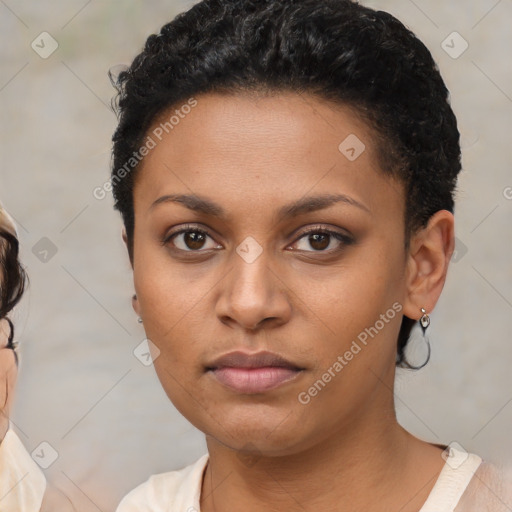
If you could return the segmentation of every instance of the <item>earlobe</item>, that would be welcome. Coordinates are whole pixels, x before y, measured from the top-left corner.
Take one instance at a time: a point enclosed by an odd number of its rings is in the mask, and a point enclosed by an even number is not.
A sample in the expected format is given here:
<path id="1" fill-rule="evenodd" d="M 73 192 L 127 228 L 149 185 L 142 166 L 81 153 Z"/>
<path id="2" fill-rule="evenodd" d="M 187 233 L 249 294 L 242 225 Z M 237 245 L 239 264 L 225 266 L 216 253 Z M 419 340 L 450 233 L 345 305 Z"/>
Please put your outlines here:
<path id="1" fill-rule="evenodd" d="M 127 237 L 126 230 L 123 226 L 122 231 L 122 238 L 126 246 L 127 246 Z"/>
<path id="2" fill-rule="evenodd" d="M 422 307 L 429 313 L 433 310 L 444 286 L 448 268 L 454 248 L 454 215 L 446 210 L 440 210 L 431 217 L 426 227 L 412 237 L 409 251 L 406 276 L 406 298 L 404 302 L 404 315 L 413 319 L 420 319 Z"/>

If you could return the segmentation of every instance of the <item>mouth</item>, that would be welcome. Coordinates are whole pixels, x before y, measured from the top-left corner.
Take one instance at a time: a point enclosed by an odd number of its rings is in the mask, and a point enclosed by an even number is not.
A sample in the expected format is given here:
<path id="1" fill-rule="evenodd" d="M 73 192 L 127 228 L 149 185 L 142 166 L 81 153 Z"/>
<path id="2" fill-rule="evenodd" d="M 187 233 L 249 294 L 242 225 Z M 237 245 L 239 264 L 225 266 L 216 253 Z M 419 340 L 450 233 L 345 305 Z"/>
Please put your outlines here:
<path id="1" fill-rule="evenodd" d="M 239 393 L 250 394 L 262 393 L 276 388 L 291 380 L 295 379 L 302 373 L 304 369 L 274 353 L 268 352 L 260 352 L 252 354 L 236 351 L 222 356 L 206 366 L 206 370 L 219 382 L 230 389 Z"/>

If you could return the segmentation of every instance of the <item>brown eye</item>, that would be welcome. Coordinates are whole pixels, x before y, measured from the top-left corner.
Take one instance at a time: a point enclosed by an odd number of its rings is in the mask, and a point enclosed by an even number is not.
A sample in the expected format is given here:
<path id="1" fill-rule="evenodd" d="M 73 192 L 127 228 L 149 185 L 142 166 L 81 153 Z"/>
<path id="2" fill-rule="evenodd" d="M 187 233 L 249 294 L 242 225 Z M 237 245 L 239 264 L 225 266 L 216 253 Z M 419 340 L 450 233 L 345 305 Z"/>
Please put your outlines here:
<path id="1" fill-rule="evenodd" d="M 337 232 L 325 229 L 320 229 L 316 228 L 303 233 L 299 240 L 300 241 L 304 239 L 306 247 L 298 248 L 298 250 L 309 252 L 334 252 L 341 249 L 346 245 L 353 243 L 353 239 L 347 235 Z M 313 249 L 313 250 L 308 249 L 308 246 Z"/>
<path id="2" fill-rule="evenodd" d="M 205 249 L 205 244 L 208 238 L 212 239 L 205 230 L 192 226 L 181 229 L 181 230 L 166 237 L 162 244 L 166 245 L 172 241 L 172 244 L 176 249 L 187 252 L 200 252 L 200 250 L 206 250 L 215 248 L 220 246 L 206 247 Z"/>
<path id="3" fill-rule="evenodd" d="M 318 233 L 314 234 L 309 234 L 309 242 L 311 246 L 316 250 L 322 250 L 326 249 L 329 245 L 331 235 L 323 233 Z"/>
<path id="4" fill-rule="evenodd" d="M 186 247 L 193 250 L 198 250 L 202 248 L 205 242 L 206 236 L 205 234 L 198 232 L 189 231 L 184 233 L 183 234 L 183 241 Z"/>

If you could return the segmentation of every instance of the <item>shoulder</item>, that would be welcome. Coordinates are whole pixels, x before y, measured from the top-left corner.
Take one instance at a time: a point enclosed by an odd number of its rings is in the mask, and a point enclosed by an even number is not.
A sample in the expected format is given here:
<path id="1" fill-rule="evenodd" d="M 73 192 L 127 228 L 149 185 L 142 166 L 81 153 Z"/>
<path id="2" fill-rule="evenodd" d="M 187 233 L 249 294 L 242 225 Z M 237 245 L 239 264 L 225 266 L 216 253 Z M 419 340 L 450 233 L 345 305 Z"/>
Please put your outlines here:
<path id="1" fill-rule="evenodd" d="M 115 512 L 161 512 L 168 511 L 172 506 L 185 512 L 191 512 L 195 509 L 199 510 L 199 501 L 203 472 L 209 459 L 206 453 L 195 462 L 180 470 L 152 475 L 146 481 L 135 488 L 124 497 Z"/>
<path id="2" fill-rule="evenodd" d="M 0 444 L 0 498 L 3 512 L 20 510 L 20 505 L 25 505 L 27 510 L 39 510 L 46 488 L 46 480 L 44 474 L 26 450 L 22 442 L 14 431 L 9 429 Z M 39 453 L 35 453 L 36 458 Z"/>
<path id="3" fill-rule="evenodd" d="M 486 461 L 483 461 L 475 472 L 466 490 L 462 496 L 454 512 L 467 512 L 477 510 L 480 512 L 509 512 L 512 508 L 512 467 L 505 467 L 501 465 L 496 465 Z"/>

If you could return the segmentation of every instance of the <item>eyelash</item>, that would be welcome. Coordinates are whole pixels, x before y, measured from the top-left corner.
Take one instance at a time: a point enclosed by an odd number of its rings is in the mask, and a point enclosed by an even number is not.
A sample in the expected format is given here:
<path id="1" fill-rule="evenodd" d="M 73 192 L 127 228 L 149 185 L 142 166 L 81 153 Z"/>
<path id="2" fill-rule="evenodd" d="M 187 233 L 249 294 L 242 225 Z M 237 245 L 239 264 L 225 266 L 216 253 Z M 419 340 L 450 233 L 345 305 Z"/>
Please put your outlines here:
<path id="1" fill-rule="evenodd" d="M 341 243 L 341 247 L 337 249 L 312 251 L 306 251 L 304 252 L 322 253 L 327 254 L 339 252 L 343 249 L 343 246 L 354 244 L 354 239 L 347 235 L 334 231 L 322 226 L 316 226 L 301 233 L 294 243 L 311 234 L 322 234 L 332 236 Z M 175 237 L 181 234 L 189 232 L 199 233 L 212 238 L 206 230 L 194 225 L 187 225 L 179 230 L 164 237 L 161 243 L 162 247 L 166 245 Z M 188 253 L 199 253 L 209 251 L 207 250 L 185 250 L 176 248 L 172 248 L 178 251 Z"/>

